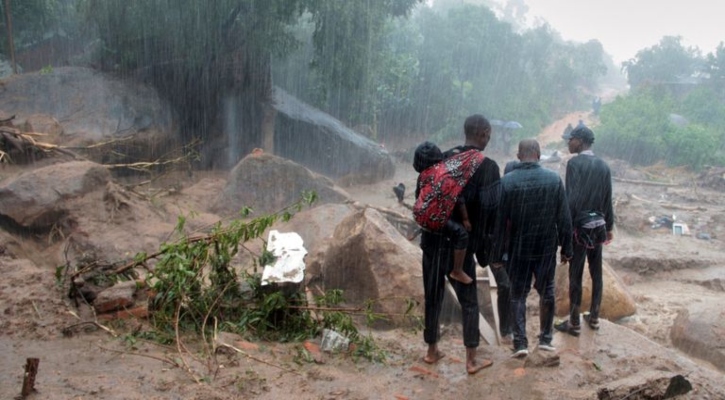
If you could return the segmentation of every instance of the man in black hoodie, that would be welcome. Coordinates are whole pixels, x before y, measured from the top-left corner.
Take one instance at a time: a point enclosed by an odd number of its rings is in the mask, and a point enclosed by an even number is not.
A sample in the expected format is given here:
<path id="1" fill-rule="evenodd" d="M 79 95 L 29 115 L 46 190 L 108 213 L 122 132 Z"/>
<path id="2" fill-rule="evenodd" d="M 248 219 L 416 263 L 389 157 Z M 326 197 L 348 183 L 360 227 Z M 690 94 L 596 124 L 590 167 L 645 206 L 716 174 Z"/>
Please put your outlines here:
<path id="1" fill-rule="evenodd" d="M 602 267 L 602 243 L 582 241 L 576 233 L 582 229 L 575 221 L 583 221 L 582 215 L 599 214 L 603 219 L 603 225 L 606 230 L 606 240 L 611 242 L 614 217 L 612 203 L 612 192 L 611 173 L 607 164 L 592 152 L 591 147 L 594 141 L 594 135 L 591 129 L 582 125 L 574 129 L 570 134 L 563 137 L 567 141 L 570 153 L 578 155 L 568 161 L 566 172 L 566 190 L 575 232 L 574 251 L 569 270 L 570 319 L 556 325 L 556 329 L 578 337 L 580 330 L 580 310 L 582 294 L 582 283 L 584 264 L 588 261 L 592 284 L 592 295 L 590 311 L 585 317 L 590 327 L 595 330 L 599 328 L 599 315 L 603 290 Z"/>

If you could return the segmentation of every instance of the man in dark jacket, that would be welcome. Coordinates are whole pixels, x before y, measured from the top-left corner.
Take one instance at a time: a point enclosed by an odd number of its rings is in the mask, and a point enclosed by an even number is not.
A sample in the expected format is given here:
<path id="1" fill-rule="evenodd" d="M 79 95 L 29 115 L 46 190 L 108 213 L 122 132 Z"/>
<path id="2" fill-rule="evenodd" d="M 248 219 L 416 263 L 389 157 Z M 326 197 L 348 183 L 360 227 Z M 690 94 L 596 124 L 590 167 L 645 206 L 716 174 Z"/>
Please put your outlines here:
<path id="1" fill-rule="evenodd" d="M 525 357 L 528 353 L 528 342 L 526 334 L 526 299 L 530 291 L 533 277 L 535 279 L 534 286 L 540 297 L 540 321 L 539 350 L 554 351 L 552 344 L 555 307 L 555 276 L 557 249 L 560 244 L 562 261 L 567 261 L 572 256 L 571 233 L 571 221 L 564 186 L 557 173 L 541 167 L 539 163 L 540 147 L 536 140 L 524 140 L 519 143 L 518 159 L 522 162 L 515 166 L 513 171 L 501 178 L 502 198 L 498 214 L 495 253 L 499 264 L 507 263 L 507 271 L 511 281 L 511 311 L 513 322 L 514 357 Z"/>
<path id="2" fill-rule="evenodd" d="M 423 279 L 425 304 L 424 308 L 425 312 L 424 339 L 428 346 L 427 352 L 423 359 L 427 363 L 435 363 L 443 357 L 437 346 L 440 336 L 439 318 L 444 297 L 445 277 L 451 272 L 453 264 L 453 251 L 450 241 L 444 235 L 424 230 L 421 235 L 421 248 L 423 252 Z M 466 201 L 466 206 L 472 229 L 464 261 L 463 272 L 472 277 L 476 276 L 473 257 L 486 234 L 486 222 L 488 215 L 482 207 L 485 189 L 500 179 L 499 166 L 487 156 L 464 188 L 462 194 Z M 450 282 L 455 292 L 461 307 L 464 345 L 466 349 L 466 370 L 470 375 L 492 365 L 490 360 L 477 360 L 476 355 L 480 340 L 479 321 L 479 310 L 476 281 L 470 284 L 465 284 L 455 281 Z M 491 126 L 488 120 L 479 114 L 467 118 L 464 124 L 465 144 L 454 148 L 444 153 L 445 157 L 471 149 L 484 150 L 490 140 Z M 456 214 L 451 218 L 459 218 Z"/>
<path id="3" fill-rule="evenodd" d="M 610 169 L 604 161 L 594 155 L 591 149 L 595 137 L 591 129 L 583 126 L 575 129 L 568 135 L 563 137 L 568 143 L 569 152 L 577 155 L 568 161 L 566 172 L 566 189 L 571 216 L 574 221 L 580 220 L 582 213 L 596 212 L 602 215 L 605 223 L 607 241 L 612 241 L 614 217 L 612 203 L 612 186 Z M 595 330 L 599 328 L 599 315 L 603 289 L 602 268 L 602 243 L 584 243 L 575 236 L 574 251 L 569 270 L 570 319 L 557 325 L 556 329 L 578 337 L 580 330 L 580 310 L 582 294 L 582 281 L 585 258 L 588 262 L 592 283 L 592 296 L 590 312 L 586 317 L 590 327 Z M 574 229 L 582 229 L 575 224 Z"/>

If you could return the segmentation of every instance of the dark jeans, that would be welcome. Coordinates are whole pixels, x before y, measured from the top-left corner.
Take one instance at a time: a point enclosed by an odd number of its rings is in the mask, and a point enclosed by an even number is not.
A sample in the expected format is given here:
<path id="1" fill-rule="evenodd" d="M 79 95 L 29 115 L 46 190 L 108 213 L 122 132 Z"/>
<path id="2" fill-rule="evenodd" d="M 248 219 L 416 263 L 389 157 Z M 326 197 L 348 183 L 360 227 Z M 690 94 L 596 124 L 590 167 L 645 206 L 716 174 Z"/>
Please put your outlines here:
<path id="1" fill-rule="evenodd" d="M 556 253 L 536 259 L 513 259 L 509 262 L 508 270 L 511 281 L 511 306 L 513 322 L 514 348 L 528 347 L 528 342 L 526 334 L 526 299 L 530 291 L 533 277 L 535 279 L 534 286 L 540 297 L 540 329 L 539 342 L 544 343 L 551 343 L 553 336 L 553 325 L 555 305 L 555 281 Z"/>
<path id="2" fill-rule="evenodd" d="M 420 246 L 423 251 L 422 263 L 423 267 L 423 279 L 425 302 L 425 316 L 424 339 L 427 344 L 434 344 L 438 342 L 440 337 L 439 319 L 443 302 L 445 290 L 445 277 L 452 271 L 453 259 L 453 251 L 450 241 L 442 235 L 423 231 L 421 237 L 421 242 Z M 462 315 L 463 338 L 465 347 L 472 348 L 478 347 L 480 338 L 479 325 L 479 309 L 477 296 L 476 281 L 468 285 L 452 280 L 450 282 L 456 294 L 461 307 Z M 464 264 L 463 271 L 471 277 L 475 276 L 475 265 L 471 251 L 467 252 Z"/>
<path id="3" fill-rule="evenodd" d="M 591 249 L 574 244 L 574 251 L 569 267 L 569 287 L 570 309 L 570 320 L 572 324 L 578 325 L 580 322 L 580 309 L 582 297 L 582 283 L 585 260 L 588 261 L 589 269 L 592 281 L 592 295 L 590 311 L 590 317 L 595 320 L 599 318 L 603 289 L 602 266 L 602 245 L 598 245 Z"/>

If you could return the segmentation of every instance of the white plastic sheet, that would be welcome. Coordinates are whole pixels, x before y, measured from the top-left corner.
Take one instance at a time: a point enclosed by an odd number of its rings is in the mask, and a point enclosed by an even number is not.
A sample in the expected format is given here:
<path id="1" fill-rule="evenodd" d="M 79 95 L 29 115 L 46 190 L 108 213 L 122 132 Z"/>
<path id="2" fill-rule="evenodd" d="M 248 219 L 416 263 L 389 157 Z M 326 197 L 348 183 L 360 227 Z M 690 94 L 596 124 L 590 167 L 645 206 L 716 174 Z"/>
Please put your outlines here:
<path id="1" fill-rule="evenodd" d="M 278 283 L 287 282 L 298 283 L 303 280 L 305 267 L 304 258 L 308 251 L 304 247 L 302 238 L 296 232 L 282 233 L 276 230 L 272 230 L 269 234 L 267 245 L 267 250 L 271 252 L 276 258 L 275 264 L 264 266 L 261 283 L 263 286 L 272 283 Z"/>

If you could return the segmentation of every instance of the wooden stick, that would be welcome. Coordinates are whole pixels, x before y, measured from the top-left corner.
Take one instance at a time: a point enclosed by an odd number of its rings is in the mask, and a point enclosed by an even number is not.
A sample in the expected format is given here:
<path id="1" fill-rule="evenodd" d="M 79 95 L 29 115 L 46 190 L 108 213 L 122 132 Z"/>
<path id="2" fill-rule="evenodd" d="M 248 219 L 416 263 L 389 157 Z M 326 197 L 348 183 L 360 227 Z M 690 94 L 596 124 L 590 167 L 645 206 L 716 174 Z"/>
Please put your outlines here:
<path id="1" fill-rule="evenodd" d="M 636 184 L 641 185 L 655 186 L 670 187 L 676 187 L 682 185 L 675 183 L 670 183 L 650 181 L 634 180 L 622 178 L 614 177 L 612 179 L 619 182 Z"/>
<path id="2" fill-rule="evenodd" d="M 36 377 L 38 371 L 39 363 L 39 358 L 27 358 L 26 361 L 25 370 L 22 388 L 21 393 L 21 398 L 25 398 L 35 392 L 34 386 Z"/>
<path id="3" fill-rule="evenodd" d="M 175 367 L 179 368 L 179 365 L 175 362 L 166 358 L 158 357 L 153 355 L 134 352 L 125 351 L 121 351 L 104 347 L 102 346 L 98 346 L 99 349 L 119 354 L 126 355 L 131 355 L 149 358 L 163 362 Z"/>
<path id="4" fill-rule="evenodd" d="M 271 366 L 296 375 L 302 375 L 296 371 L 289 369 L 255 357 L 238 348 L 223 342 L 218 342 L 219 346 L 228 348 L 238 353 L 243 355 L 248 358 L 261 363 Z"/>
<path id="5" fill-rule="evenodd" d="M 639 201 L 652 204 L 656 204 L 666 209 L 673 209 L 687 211 L 707 211 L 707 209 L 703 207 L 699 206 L 692 207 L 684 206 L 668 203 L 661 203 L 654 201 L 645 199 L 631 193 L 631 198 Z"/>

